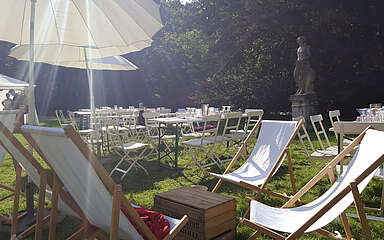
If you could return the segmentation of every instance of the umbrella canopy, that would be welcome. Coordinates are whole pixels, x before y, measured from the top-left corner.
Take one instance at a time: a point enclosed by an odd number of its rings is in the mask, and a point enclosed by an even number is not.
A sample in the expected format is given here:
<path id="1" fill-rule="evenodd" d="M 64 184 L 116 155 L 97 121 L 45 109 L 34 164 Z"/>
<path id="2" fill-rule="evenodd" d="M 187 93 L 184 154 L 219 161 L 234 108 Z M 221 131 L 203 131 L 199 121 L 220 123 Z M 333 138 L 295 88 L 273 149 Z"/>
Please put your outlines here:
<path id="1" fill-rule="evenodd" d="M 25 82 L 8 76 L 1 74 L 0 75 L 0 89 L 18 89 L 28 87 L 28 83 Z"/>
<path id="2" fill-rule="evenodd" d="M 92 70 L 137 70 L 138 67 L 123 57 L 119 56 L 113 56 L 101 58 L 93 59 L 88 59 L 86 54 L 84 55 L 84 59 L 80 59 L 77 61 L 61 61 L 60 55 L 51 55 L 53 59 L 44 59 L 44 61 L 41 61 L 40 56 L 49 56 L 45 53 L 50 50 L 46 49 L 52 49 L 53 46 L 49 46 L 48 48 L 44 45 L 38 45 L 35 50 L 37 54 L 36 55 L 36 61 L 38 62 L 44 62 L 52 65 L 75 68 L 83 69 L 87 69 L 89 87 L 90 97 L 90 104 L 91 112 L 93 116 L 90 120 L 94 120 L 95 108 L 94 94 L 93 87 L 93 83 Z M 29 47 L 25 45 L 21 46 L 16 46 L 11 49 L 9 56 L 13 57 L 19 60 L 29 60 Z M 96 48 L 93 52 L 97 53 Z M 57 46 L 55 47 L 59 48 L 62 46 Z M 81 47 L 77 48 L 85 49 Z"/>
<path id="3" fill-rule="evenodd" d="M 162 26 L 158 5 L 151 0 L 32 0 L 2 0 L 0 11 L 0 40 L 11 42 L 21 45 L 29 44 L 30 50 L 29 85 L 29 113 L 35 112 L 34 95 L 34 74 L 33 70 L 34 56 L 34 45 L 50 45 L 54 49 L 46 52 L 41 56 L 42 61 L 52 62 L 51 55 L 61 55 L 61 61 L 77 61 L 81 59 L 89 59 L 123 54 L 134 51 L 138 51 L 151 45 L 152 37 Z M 34 124 L 34 114 L 30 114 L 30 123 Z M 58 52 L 54 45 L 63 45 Z M 95 48 L 101 50 L 95 52 Z"/>
<path id="4" fill-rule="evenodd" d="M 35 0 L 1 0 L 0 17 L 0 39 L 20 45 L 30 44 L 32 40 L 30 34 L 30 23 L 33 4 L 30 3 L 35 2 L 34 31 L 35 35 L 33 40 L 35 45 L 44 44 L 60 44 L 66 47 L 63 50 L 69 58 L 73 56 L 77 58 L 77 55 L 73 55 L 71 47 L 86 46 L 91 53 L 93 48 L 107 48 L 103 52 L 103 57 L 107 56 L 120 55 L 127 52 L 137 51 L 150 46 L 152 37 L 162 26 L 159 11 L 159 6 L 151 0 Z M 89 52 L 87 56 L 93 56 Z M 83 54 L 81 51 L 77 54 Z"/>
<path id="5" fill-rule="evenodd" d="M 63 60 L 63 58 L 56 50 L 56 54 L 51 54 L 51 58 L 48 58 L 48 53 L 55 47 L 57 49 L 61 49 L 61 45 L 56 46 L 36 45 L 35 48 L 35 62 L 41 62 L 53 65 L 66 67 L 83 69 L 87 69 L 87 65 L 85 55 L 82 59 L 80 56 L 76 59 L 69 60 L 65 56 Z M 139 68 L 137 66 L 125 58 L 121 56 L 109 56 L 111 57 L 95 58 L 88 59 L 88 63 L 89 69 L 96 70 L 136 70 Z M 21 60 L 28 61 L 30 57 L 29 54 L 30 50 L 28 45 L 19 46 L 17 45 L 10 50 L 9 56 Z M 97 55 L 103 55 L 100 53 L 98 53 L 97 49 L 93 49 L 93 53 Z M 84 49 L 81 47 L 77 47 L 80 51 Z"/>

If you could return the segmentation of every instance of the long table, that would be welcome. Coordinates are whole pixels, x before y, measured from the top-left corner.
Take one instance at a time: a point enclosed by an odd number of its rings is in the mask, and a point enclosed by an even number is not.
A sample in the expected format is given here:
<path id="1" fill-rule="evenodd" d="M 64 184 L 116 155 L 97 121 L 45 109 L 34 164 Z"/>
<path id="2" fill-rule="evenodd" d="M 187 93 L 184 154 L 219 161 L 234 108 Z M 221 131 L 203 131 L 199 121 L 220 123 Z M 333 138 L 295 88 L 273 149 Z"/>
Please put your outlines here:
<path id="1" fill-rule="evenodd" d="M 199 119 L 193 118 L 187 118 L 172 117 L 168 117 L 164 118 L 160 118 L 152 119 L 149 120 L 158 123 L 158 131 L 159 135 L 158 142 L 158 160 L 160 165 L 165 166 L 161 164 L 161 159 L 165 157 L 169 157 L 173 163 L 170 167 L 177 169 L 178 167 L 179 144 L 179 135 L 180 129 L 179 129 L 182 123 L 189 123 L 195 121 Z M 175 139 L 175 143 L 174 150 L 171 152 L 166 152 L 162 157 L 161 153 L 160 148 L 161 141 L 163 136 L 161 134 L 161 128 L 164 124 L 164 126 L 170 125 L 174 125 L 176 128 Z M 174 158 L 173 158 L 169 155 L 173 152 L 174 154 Z"/>
<path id="2" fill-rule="evenodd" d="M 384 122 L 366 122 L 346 121 L 339 121 L 334 123 L 334 130 L 337 135 L 338 133 L 338 143 L 339 151 L 341 151 L 343 146 L 342 147 L 343 140 L 345 135 L 355 135 L 359 134 L 365 130 L 368 126 L 372 126 L 373 128 L 377 130 L 384 131 Z"/>

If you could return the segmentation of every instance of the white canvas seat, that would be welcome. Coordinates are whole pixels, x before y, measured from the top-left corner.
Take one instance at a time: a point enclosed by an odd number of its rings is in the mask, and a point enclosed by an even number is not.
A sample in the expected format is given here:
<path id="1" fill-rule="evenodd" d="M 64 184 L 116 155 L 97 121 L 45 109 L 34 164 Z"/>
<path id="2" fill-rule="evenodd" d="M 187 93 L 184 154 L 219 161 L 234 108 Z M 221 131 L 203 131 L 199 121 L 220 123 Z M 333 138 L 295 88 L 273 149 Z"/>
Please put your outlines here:
<path id="1" fill-rule="evenodd" d="M 67 126 L 63 129 L 31 126 L 22 126 L 22 132 L 29 135 L 34 141 L 37 149 L 46 156 L 46 159 L 76 203 L 78 204 L 83 211 L 86 218 L 92 226 L 96 227 L 115 236 L 113 239 L 132 239 L 144 239 L 135 229 L 128 218 L 120 210 L 120 205 L 124 206 L 130 214 L 130 218 L 140 229 L 147 239 L 155 239 L 154 235 L 140 218 L 127 198 L 123 195 L 119 186 L 115 184 L 106 171 L 71 126 Z M 173 227 L 166 238 L 171 240 L 188 220 L 188 216 L 184 216 L 181 220 L 175 219 L 168 217 Z"/>
<path id="2" fill-rule="evenodd" d="M 284 158 L 287 158 L 291 176 L 291 182 L 294 193 L 295 191 L 289 148 L 289 147 L 303 122 L 291 121 L 283 121 L 263 120 L 257 123 L 223 174 L 209 173 L 208 174 L 220 179 L 213 190 L 215 193 L 220 186 L 223 180 L 228 181 L 255 190 L 259 190 L 261 185 L 263 189 L 268 180 L 274 175 L 281 165 Z M 245 154 L 246 144 L 261 124 L 261 128 L 259 134 L 258 139 L 252 152 L 246 159 L 247 159 L 239 168 L 231 172 L 229 172 L 241 154 Z"/>
<path id="3" fill-rule="evenodd" d="M 367 185 L 374 175 L 376 170 L 384 162 L 384 150 L 381 145 L 384 140 L 384 132 L 374 130 L 370 129 L 362 133 L 359 137 L 324 168 L 294 196 L 281 208 L 274 208 L 253 200 L 251 202 L 250 218 L 241 220 L 247 225 L 277 239 L 295 239 L 306 232 L 317 231 L 330 237 L 330 233 L 320 228 L 326 225 L 341 214 L 345 230 L 347 234 L 347 238 L 351 239 L 351 232 L 344 212 L 348 206 L 354 202 L 358 212 L 366 239 L 371 239 L 362 204 L 359 195 Z M 297 207 L 289 208 L 324 176 L 328 175 L 333 185 L 324 194 L 315 200 L 307 204 Z M 332 169 L 360 142 L 360 147 L 350 162 L 346 171 L 336 180 Z M 274 231 L 291 233 L 287 238 Z"/>

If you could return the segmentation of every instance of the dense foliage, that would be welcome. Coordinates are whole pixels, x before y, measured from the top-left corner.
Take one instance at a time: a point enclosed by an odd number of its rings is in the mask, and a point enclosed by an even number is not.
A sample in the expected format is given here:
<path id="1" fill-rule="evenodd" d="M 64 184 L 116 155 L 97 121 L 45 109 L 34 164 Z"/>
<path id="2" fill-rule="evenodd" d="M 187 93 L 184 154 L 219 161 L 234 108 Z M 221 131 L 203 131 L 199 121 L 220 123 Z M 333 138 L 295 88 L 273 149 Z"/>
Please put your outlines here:
<path id="1" fill-rule="evenodd" d="M 259 107 L 272 111 L 290 111 L 289 95 L 294 93 L 296 88 L 293 77 L 297 46 L 296 41 L 297 36 L 304 35 L 310 44 L 312 54 L 311 63 L 317 74 L 315 88 L 320 101 L 321 111 L 337 108 L 342 109 L 347 115 L 352 115 L 355 107 L 366 105 L 373 102 L 383 102 L 384 98 L 381 92 L 382 78 L 384 72 L 383 57 L 384 30 L 383 19 L 380 14 L 384 9 L 383 1 L 315 0 L 311 1 L 299 0 L 199 0 L 183 6 L 177 0 L 162 3 L 165 28 L 157 35 L 153 47 L 144 52 L 143 59 L 151 59 L 145 69 L 145 78 L 148 83 L 157 87 L 152 89 L 160 104 L 171 105 L 175 103 L 175 96 L 178 103 L 186 103 L 186 96 L 195 103 L 206 102 L 216 105 L 229 104 L 242 108 L 249 107 Z M 173 94 L 169 94 L 170 89 L 174 89 Z"/>
<path id="2" fill-rule="evenodd" d="M 136 105 L 140 99 L 147 105 L 163 105 L 175 108 L 182 106 L 205 103 L 218 106 L 229 104 L 239 108 L 254 107 L 264 108 L 267 112 L 290 111 L 289 96 L 295 92 L 296 88 L 293 77 L 297 46 L 296 38 L 301 35 L 305 35 L 311 47 L 311 64 L 317 74 L 315 85 L 322 111 L 336 108 L 341 109 L 344 115 L 351 116 L 355 114 L 354 109 L 375 102 L 384 102 L 383 87 L 384 22 L 381 14 L 384 10 L 384 2 L 380 0 L 363 1 L 337 0 L 199 0 L 195 0 L 184 5 L 177 0 L 160 0 L 164 27 L 154 38 L 153 46 L 138 53 L 131 54 L 127 57 L 141 68 L 137 72 L 101 73 L 96 96 L 99 105 Z M 77 108 L 79 102 L 86 103 L 88 97 L 85 73 L 81 75 L 84 80 L 79 83 L 79 70 L 55 69 L 44 65 L 39 77 L 40 85 L 38 100 L 39 108 L 51 111 L 57 108 Z M 5 72 L 12 72 L 12 66 L 8 61 L 2 67 Z M 59 81 L 52 85 L 52 78 L 47 72 L 61 72 L 53 77 Z M 47 96 L 52 96 L 47 107 Z"/>

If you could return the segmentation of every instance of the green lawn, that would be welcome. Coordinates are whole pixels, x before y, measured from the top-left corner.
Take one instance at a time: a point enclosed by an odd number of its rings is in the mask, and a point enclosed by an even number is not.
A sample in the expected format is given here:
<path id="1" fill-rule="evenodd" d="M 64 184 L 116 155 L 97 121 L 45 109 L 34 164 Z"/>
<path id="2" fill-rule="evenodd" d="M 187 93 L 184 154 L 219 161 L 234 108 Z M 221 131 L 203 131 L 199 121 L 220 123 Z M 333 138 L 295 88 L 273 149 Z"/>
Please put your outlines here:
<path id="1" fill-rule="evenodd" d="M 158 166 L 157 157 L 153 155 L 140 163 L 149 171 L 150 177 L 140 170 L 134 170 L 121 182 L 125 195 L 140 205 L 144 205 L 151 209 L 153 205 L 154 194 L 187 185 L 206 185 L 211 191 L 217 181 L 211 177 L 205 177 L 195 164 L 191 164 L 186 168 L 181 171 L 176 171 L 164 168 Z M 294 164 L 294 171 L 297 189 L 299 189 L 313 177 L 325 163 L 319 161 L 314 164 L 308 161 L 299 142 L 296 139 L 291 146 L 291 154 Z M 242 216 L 248 208 L 247 203 L 243 200 L 247 196 L 252 196 L 253 192 L 232 184 L 224 183 L 219 190 L 220 193 L 234 197 L 237 201 L 237 210 L 238 216 Z M 267 186 L 268 189 L 283 193 L 292 194 L 290 184 L 287 164 L 284 162 L 272 180 Z M 373 180 L 363 193 L 362 197 L 367 206 L 378 207 L 380 203 L 381 189 L 382 185 L 381 181 Z M 9 155 L 7 155 L 1 167 L 0 176 L 0 182 L 6 185 L 13 186 L 15 179 L 12 161 Z M 57 239 L 63 239 L 73 233 L 78 226 L 78 222 L 73 219 L 66 218 L 58 226 Z M 323 179 L 320 183 L 303 198 L 300 200 L 308 202 L 320 196 L 329 186 L 328 179 Z M 372 233 L 373 239 L 384 239 L 384 223 L 370 221 L 369 224 Z M 349 219 L 353 235 L 355 239 L 362 239 L 362 231 L 359 221 L 354 219 Z M 237 227 L 237 235 L 236 239 L 247 239 L 252 232 L 252 230 L 240 224 Z M 284 201 L 266 196 L 262 196 L 261 201 L 269 205 L 278 207 L 282 205 Z M 12 199 L 0 203 L 0 212 L 3 214 L 10 214 L 12 205 Z M 109 172 L 116 163 L 118 157 L 113 153 L 106 153 L 105 158 L 115 159 L 104 165 Z M 325 228 L 331 232 L 338 231 L 344 235 L 343 225 L 333 222 Z M 191 158 L 190 154 L 182 153 L 179 160 L 180 167 L 184 167 Z M 317 234 L 305 234 L 301 239 L 327 239 Z M 42 125 L 53 126 L 57 126 L 56 122 L 52 120 L 42 122 Z M 223 158 L 229 156 L 224 151 L 224 147 L 219 150 Z M 0 233 L 0 239 L 8 239 L 9 235 Z M 221 172 L 224 170 L 214 167 L 209 170 L 216 172 Z M 23 197 L 20 206 L 25 209 L 25 203 Z M 119 179 L 118 173 L 113 177 L 117 183 Z M 5 196 L 6 192 L 0 191 L 0 197 Z M 18 134 L 18 138 L 25 143 L 24 139 Z M 270 239 L 265 236 L 258 239 Z M 46 230 L 43 237 L 47 238 Z M 332 141 L 335 145 L 335 139 L 331 138 Z M 319 145 L 316 141 L 314 145 Z M 240 163 L 245 160 L 241 159 Z"/>

